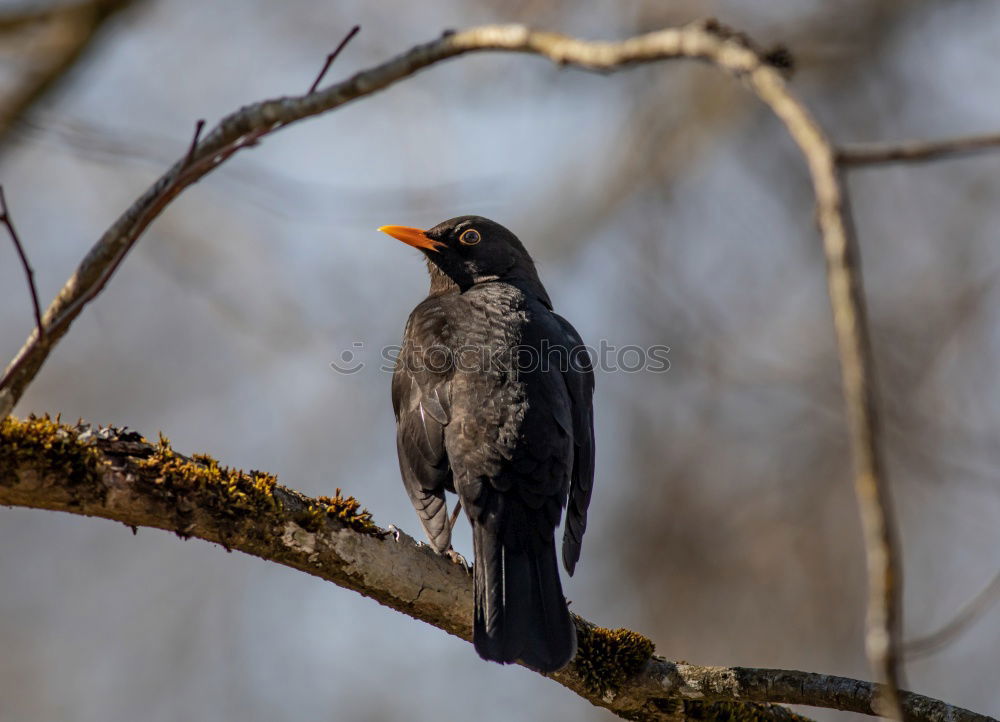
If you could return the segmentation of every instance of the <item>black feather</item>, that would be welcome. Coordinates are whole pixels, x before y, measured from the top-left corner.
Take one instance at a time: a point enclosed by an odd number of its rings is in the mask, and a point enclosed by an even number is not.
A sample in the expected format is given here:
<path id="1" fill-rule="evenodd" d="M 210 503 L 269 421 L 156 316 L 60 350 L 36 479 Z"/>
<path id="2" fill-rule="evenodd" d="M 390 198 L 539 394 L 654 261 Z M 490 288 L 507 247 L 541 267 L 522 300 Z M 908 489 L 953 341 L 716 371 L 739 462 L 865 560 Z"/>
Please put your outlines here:
<path id="1" fill-rule="evenodd" d="M 474 643 L 477 651 L 483 658 L 503 663 L 521 662 L 542 672 L 552 672 L 565 666 L 576 653 L 576 633 L 562 591 L 555 548 L 551 535 L 546 539 L 536 532 L 545 522 L 537 518 L 538 512 L 527 509 L 517 501 L 508 498 L 497 500 L 497 509 L 491 509 L 473 525 L 475 559 L 474 582 Z"/>

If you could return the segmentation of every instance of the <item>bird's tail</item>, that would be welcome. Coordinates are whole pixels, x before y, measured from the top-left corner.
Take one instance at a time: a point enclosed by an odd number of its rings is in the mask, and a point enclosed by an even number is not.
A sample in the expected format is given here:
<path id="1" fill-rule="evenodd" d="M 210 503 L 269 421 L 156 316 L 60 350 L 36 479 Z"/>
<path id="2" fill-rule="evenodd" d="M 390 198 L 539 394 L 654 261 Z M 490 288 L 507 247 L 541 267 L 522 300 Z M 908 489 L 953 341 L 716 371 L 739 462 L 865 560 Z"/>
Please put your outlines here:
<path id="1" fill-rule="evenodd" d="M 538 532 L 548 524 L 532 524 L 531 516 L 543 514 L 516 503 L 509 506 L 504 514 L 488 515 L 472 522 L 475 559 L 474 584 L 475 603 L 474 622 L 474 645 L 480 657 L 502 663 L 520 661 L 541 672 L 553 672 L 565 666 L 575 655 L 577 646 L 576 631 L 562 591 L 554 542 L 551 533 L 545 538 Z"/>

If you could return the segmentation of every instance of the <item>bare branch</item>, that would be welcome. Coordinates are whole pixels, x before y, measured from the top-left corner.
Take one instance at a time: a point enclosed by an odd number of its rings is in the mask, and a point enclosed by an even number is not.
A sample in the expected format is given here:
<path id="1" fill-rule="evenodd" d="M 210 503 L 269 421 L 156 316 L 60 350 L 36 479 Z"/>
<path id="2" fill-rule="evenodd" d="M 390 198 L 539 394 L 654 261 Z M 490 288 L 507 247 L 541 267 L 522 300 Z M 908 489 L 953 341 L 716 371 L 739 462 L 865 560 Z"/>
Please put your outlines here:
<path id="1" fill-rule="evenodd" d="M 953 619 L 937 630 L 922 637 L 907 641 L 904 646 L 904 653 L 909 658 L 916 658 L 929 655 L 938 651 L 953 641 L 986 612 L 1000 599 L 1000 572 L 998 572 L 984 589 L 963 606 Z"/>
<path id="2" fill-rule="evenodd" d="M 378 528 L 354 498 L 342 497 L 312 499 L 280 485 L 269 473 L 232 470 L 205 456 L 188 458 L 174 452 L 165 440 L 152 445 L 137 434 L 112 428 L 70 427 L 45 419 L 18 420 L 9 416 L 0 421 L 0 504 L 63 511 L 115 520 L 130 527 L 145 526 L 173 531 L 184 538 L 197 537 L 320 577 L 468 641 L 472 632 L 472 581 L 468 570 L 399 532 Z M 624 718 L 649 720 L 716 719 L 803 720 L 778 704 L 801 704 L 873 715 L 876 707 L 876 686 L 864 681 L 799 671 L 734 667 L 709 667 L 673 662 L 653 655 L 653 643 L 632 631 L 603 629 L 576 617 L 581 648 L 573 663 L 550 677 L 587 700 Z M 989 717 L 904 691 L 899 698 L 908 719 L 920 722 L 997 722 Z"/>
<path id="3" fill-rule="evenodd" d="M 907 141 L 895 144 L 877 143 L 849 144 L 837 149 L 837 162 L 845 166 L 857 166 L 912 162 L 925 162 L 939 160 L 954 156 L 966 155 L 986 150 L 1000 150 L 1000 134 L 988 134 L 933 141 Z"/>
<path id="4" fill-rule="evenodd" d="M 224 118 L 198 147 L 193 158 L 178 161 L 104 233 L 45 313 L 46 338 L 29 340 L 8 367 L 0 383 L 0 417 L 9 413 L 56 343 L 83 308 L 102 288 L 149 223 L 182 191 L 241 148 L 286 125 L 333 109 L 350 101 L 371 94 L 440 61 L 470 52 L 509 51 L 540 55 L 558 63 L 607 73 L 640 63 L 679 58 L 704 60 L 744 81 L 785 125 L 807 162 L 816 196 L 818 217 L 827 263 L 827 275 L 839 350 L 855 468 L 855 486 L 864 528 L 869 587 L 866 646 L 878 678 L 885 683 L 886 711 L 899 718 L 898 699 L 901 568 L 891 503 L 885 478 L 879 442 L 870 345 L 857 246 L 833 146 L 814 118 L 789 90 L 779 68 L 741 36 L 711 21 L 642 35 L 620 42 L 588 42 L 552 33 L 533 31 L 521 26 L 487 26 L 444 35 L 436 41 L 416 47 L 398 57 L 323 90 L 303 96 L 272 100 L 250 105 Z"/>
<path id="5" fill-rule="evenodd" d="M 307 94 L 311 94 L 315 92 L 324 77 L 335 60 L 350 41 L 360 30 L 360 25 L 355 25 L 341 41 L 335 50 L 328 55 L 322 68 L 307 92 Z"/>
<path id="6" fill-rule="evenodd" d="M 39 338 L 44 337 L 44 328 L 42 324 L 40 305 L 34 278 L 34 272 L 29 262 L 23 246 L 15 229 L 7 205 L 4 190 L 0 184 L 0 221 L 6 228 L 19 256 L 27 281 L 31 297 L 36 325 L 36 332 Z"/>

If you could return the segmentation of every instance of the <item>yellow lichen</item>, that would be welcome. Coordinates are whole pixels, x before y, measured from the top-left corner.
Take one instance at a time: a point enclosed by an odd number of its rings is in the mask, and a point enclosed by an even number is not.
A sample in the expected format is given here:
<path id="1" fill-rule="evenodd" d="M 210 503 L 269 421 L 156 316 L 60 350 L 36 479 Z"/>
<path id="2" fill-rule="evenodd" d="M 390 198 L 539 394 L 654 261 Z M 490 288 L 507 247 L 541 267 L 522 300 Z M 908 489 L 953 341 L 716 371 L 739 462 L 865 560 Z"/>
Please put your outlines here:
<path id="1" fill-rule="evenodd" d="M 47 415 L 38 417 L 32 415 L 23 420 L 10 416 L 0 419 L 0 483 L 6 480 L 13 484 L 14 478 L 5 476 L 22 465 L 44 457 L 46 466 L 65 478 L 67 485 L 79 486 L 92 479 L 99 469 L 101 462 L 100 454 L 93 446 L 80 440 L 80 430 L 62 423 L 59 418 L 53 419 Z"/>
<path id="2" fill-rule="evenodd" d="M 320 496 L 304 510 L 300 512 L 296 520 L 302 527 L 314 532 L 319 530 L 326 519 L 336 519 L 358 532 L 376 534 L 382 532 L 372 520 L 371 514 L 352 496 L 345 497 L 341 495 L 341 488 L 336 488 L 334 497 Z"/>
<path id="3" fill-rule="evenodd" d="M 257 471 L 246 472 L 219 465 L 218 461 L 206 454 L 195 454 L 188 460 L 172 450 L 169 440 L 162 436 L 152 455 L 140 463 L 140 468 L 147 470 L 154 483 L 154 492 L 173 500 L 182 514 L 196 503 L 199 508 L 212 514 L 233 520 L 280 510 L 281 502 L 273 493 L 278 479 L 273 475 Z M 339 487 L 334 498 L 322 496 L 308 501 L 305 509 L 294 512 L 293 517 L 297 523 L 310 531 L 318 531 L 326 519 L 337 519 L 355 531 L 372 534 L 381 532 L 372 520 L 370 513 L 353 497 L 342 497 Z M 198 499 L 187 499 L 195 493 Z"/>
<path id="4" fill-rule="evenodd" d="M 583 623 L 577 625 L 578 637 L 578 651 L 574 661 L 574 669 L 580 675 L 589 691 L 602 697 L 615 694 L 631 678 L 642 670 L 656 649 L 654 643 L 646 637 L 627 629 L 607 629 Z"/>
<path id="5" fill-rule="evenodd" d="M 590 691 L 603 697 L 615 693 L 630 679 L 640 672 L 649 660 L 656 648 L 652 641 L 641 635 L 628 629 L 607 629 L 580 622 L 577 626 L 577 652 L 573 662 L 574 668 Z"/>
<path id="6" fill-rule="evenodd" d="M 277 479 L 274 475 L 252 470 L 248 472 L 224 466 L 207 454 L 196 454 L 189 458 L 174 452 L 169 440 L 160 433 L 157 443 L 151 444 L 137 434 L 120 429 L 65 425 L 48 417 L 30 417 L 23 421 L 11 416 L 0 420 L 0 484 L 18 482 L 9 472 L 27 464 L 44 464 L 45 469 L 63 478 L 68 486 L 74 486 L 80 500 L 99 499 L 105 490 L 99 475 L 104 458 L 125 464 L 138 490 L 161 502 L 174 516 L 173 528 L 182 536 L 188 536 L 195 511 L 218 521 L 237 522 L 284 511 L 281 499 L 301 498 L 304 510 L 295 502 L 291 517 L 316 532 L 327 519 L 334 519 L 359 532 L 378 535 L 381 531 L 356 498 L 342 496 L 339 488 L 334 497 L 322 497 L 312 500 L 287 491 L 280 496 L 275 494 Z M 226 536 L 243 533 L 262 534 L 267 525 L 252 525 L 239 528 L 229 525 Z"/>
<path id="7" fill-rule="evenodd" d="M 138 469 L 146 473 L 139 476 L 146 481 L 140 481 L 151 493 L 172 503 L 180 514 L 190 513 L 196 506 L 216 518 L 236 520 L 279 510 L 281 506 L 273 492 L 278 479 L 273 475 L 256 471 L 247 472 L 220 465 L 218 461 L 203 453 L 187 458 L 174 452 L 168 439 L 161 435 L 149 456 L 137 462 Z"/>

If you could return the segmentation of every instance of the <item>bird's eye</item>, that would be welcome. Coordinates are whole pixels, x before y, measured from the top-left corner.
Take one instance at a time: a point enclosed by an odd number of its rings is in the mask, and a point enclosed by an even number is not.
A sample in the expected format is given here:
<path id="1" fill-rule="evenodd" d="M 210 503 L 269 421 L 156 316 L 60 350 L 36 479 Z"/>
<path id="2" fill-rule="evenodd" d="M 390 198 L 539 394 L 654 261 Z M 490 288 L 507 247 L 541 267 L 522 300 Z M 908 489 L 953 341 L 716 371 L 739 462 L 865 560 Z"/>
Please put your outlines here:
<path id="1" fill-rule="evenodd" d="M 468 229 L 461 234 L 459 239 L 462 244 L 467 245 L 477 245 L 481 240 L 481 235 L 476 229 Z"/>

